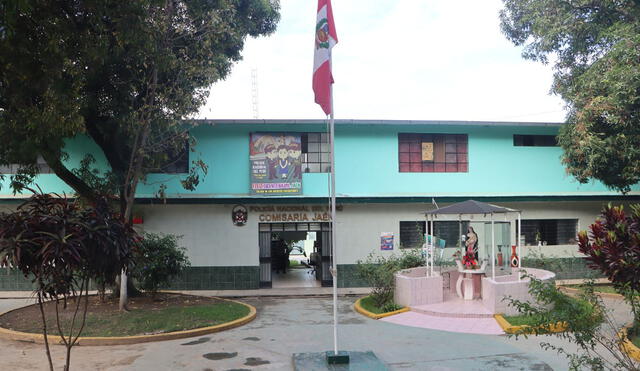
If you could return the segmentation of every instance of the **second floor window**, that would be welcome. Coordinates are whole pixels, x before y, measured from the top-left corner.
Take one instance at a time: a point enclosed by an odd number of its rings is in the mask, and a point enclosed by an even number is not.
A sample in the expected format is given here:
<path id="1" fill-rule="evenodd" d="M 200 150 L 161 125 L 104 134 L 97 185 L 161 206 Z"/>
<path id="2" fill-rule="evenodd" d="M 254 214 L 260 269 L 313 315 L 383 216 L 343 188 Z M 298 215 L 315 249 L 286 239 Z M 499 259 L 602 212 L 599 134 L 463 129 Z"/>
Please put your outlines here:
<path id="1" fill-rule="evenodd" d="M 160 163 L 158 168 L 155 172 L 159 173 L 170 174 L 174 174 L 189 173 L 189 157 L 190 147 L 189 140 L 185 140 L 184 146 L 180 147 L 178 150 L 174 150 L 170 149 L 166 151 L 166 156 L 165 160 Z"/>
<path id="2" fill-rule="evenodd" d="M 547 147 L 558 146 L 557 140 L 556 136 L 552 135 L 521 135 L 513 134 L 513 140 L 514 146 L 539 147 Z"/>
<path id="3" fill-rule="evenodd" d="M 468 172 L 468 138 L 466 134 L 436 134 L 414 133 L 398 133 L 399 151 L 399 172 Z"/>
<path id="4" fill-rule="evenodd" d="M 302 161 L 302 173 L 326 173 L 330 172 L 328 133 L 308 132 L 310 133 L 301 133 Z"/>

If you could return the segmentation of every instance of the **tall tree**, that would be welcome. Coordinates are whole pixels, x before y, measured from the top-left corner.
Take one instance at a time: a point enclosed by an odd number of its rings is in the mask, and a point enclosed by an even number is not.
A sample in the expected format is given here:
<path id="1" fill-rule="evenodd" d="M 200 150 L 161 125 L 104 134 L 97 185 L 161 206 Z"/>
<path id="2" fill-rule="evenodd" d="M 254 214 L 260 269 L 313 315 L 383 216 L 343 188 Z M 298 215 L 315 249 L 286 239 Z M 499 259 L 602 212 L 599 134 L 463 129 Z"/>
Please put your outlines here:
<path id="1" fill-rule="evenodd" d="M 0 137 L 5 138 L 0 150 L 0 165 L 19 164 L 19 171 L 11 176 L 11 187 L 17 192 L 33 181 L 38 172 L 38 155 L 43 158 L 55 174 L 86 199 L 95 201 L 102 190 L 111 189 L 119 198 L 121 214 L 125 221 L 130 221 L 138 183 L 150 172 L 156 172 L 168 163 L 170 153 L 178 152 L 189 138 L 181 121 L 195 113 L 207 98 L 210 86 L 226 76 L 234 62 L 240 60 L 245 37 L 266 35 L 274 31 L 279 17 L 278 0 L 146 0 L 132 1 L 110 0 L 5 0 L 0 3 Z M 84 134 L 100 148 L 109 165 L 109 174 L 97 174 L 91 168 L 92 157 L 86 157 L 81 168 L 70 169 L 65 146 L 69 139 Z M 198 160 L 181 182 L 186 189 L 193 189 L 200 179 L 198 169 L 207 171 L 205 164 Z"/>
<path id="2" fill-rule="evenodd" d="M 601 180 L 607 187 L 627 193 L 640 179 L 640 2 L 636 0 L 504 0 L 504 9 L 500 12 L 501 26 L 508 39 L 516 45 L 523 45 L 523 58 L 554 64 L 554 78 L 552 92 L 561 96 L 569 108 L 567 123 L 560 131 L 559 142 L 564 151 L 562 159 L 568 172 L 583 184 L 593 179 Z"/>

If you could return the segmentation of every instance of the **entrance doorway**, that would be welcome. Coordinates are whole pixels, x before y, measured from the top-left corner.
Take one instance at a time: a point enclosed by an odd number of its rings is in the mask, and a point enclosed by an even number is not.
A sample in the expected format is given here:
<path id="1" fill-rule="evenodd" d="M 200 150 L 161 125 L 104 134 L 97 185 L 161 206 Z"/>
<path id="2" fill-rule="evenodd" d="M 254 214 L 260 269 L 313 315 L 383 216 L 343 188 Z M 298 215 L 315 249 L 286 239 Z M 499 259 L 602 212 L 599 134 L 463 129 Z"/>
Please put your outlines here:
<path id="1" fill-rule="evenodd" d="M 330 272 L 331 254 L 331 228 L 330 223 L 259 223 L 260 288 L 309 287 L 332 286 L 332 277 Z"/>

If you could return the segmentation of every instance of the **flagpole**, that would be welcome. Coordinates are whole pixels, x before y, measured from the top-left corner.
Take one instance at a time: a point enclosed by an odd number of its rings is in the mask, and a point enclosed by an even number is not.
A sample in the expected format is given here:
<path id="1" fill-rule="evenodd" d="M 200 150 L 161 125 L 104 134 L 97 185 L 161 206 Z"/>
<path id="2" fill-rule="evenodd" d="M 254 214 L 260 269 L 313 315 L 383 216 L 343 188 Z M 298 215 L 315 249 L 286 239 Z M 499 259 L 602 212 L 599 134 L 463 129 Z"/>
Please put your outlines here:
<path id="1" fill-rule="evenodd" d="M 337 268 L 336 227 L 336 193 L 335 170 L 335 130 L 333 100 L 333 84 L 331 50 L 338 40 L 332 13 L 330 0 L 318 0 L 318 5 L 316 19 L 313 81 L 312 85 L 315 97 L 315 102 L 321 106 L 325 114 L 329 115 L 329 146 L 330 180 L 329 184 L 331 221 L 330 220 L 331 230 L 331 251 L 332 263 L 329 270 L 332 276 L 333 296 L 333 320 L 334 354 L 330 355 L 330 351 L 326 352 L 328 364 L 349 364 L 349 358 L 347 354 L 339 355 L 338 348 L 337 286 L 338 276 Z"/>
<path id="2" fill-rule="evenodd" d="M 330 189 L 331 221 L 331 235 L 332 257 L 333 307 L 333 317 L 334 323 L 333 327 L 334 347 L 334 354 L 338 356 L 338 341 L 337 328 L 338 324 L 337 313 L 337 265 L 336 242 L 336 212 L 335 159 L 335 151 L 334 140 L 335 136 L 334 121 L 333 92 L 333 83 L 330 86 L 330 101 L 331 107 L 329 124 L 330 128 L 330 170 L 331 185 Z M 329 62 L 331 65 L 331 60 Z"/>

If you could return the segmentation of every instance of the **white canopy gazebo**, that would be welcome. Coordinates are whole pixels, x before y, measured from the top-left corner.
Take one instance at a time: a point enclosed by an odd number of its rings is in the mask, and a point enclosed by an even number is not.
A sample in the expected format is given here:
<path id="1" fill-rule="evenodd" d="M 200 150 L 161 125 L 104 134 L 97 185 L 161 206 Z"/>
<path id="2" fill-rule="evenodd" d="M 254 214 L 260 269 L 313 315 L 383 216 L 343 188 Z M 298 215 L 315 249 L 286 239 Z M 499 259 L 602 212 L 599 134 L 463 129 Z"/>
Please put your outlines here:
<path id="1" fill-rule="evenodd" d="M 491 255 L 492 277 L 495 281 L 495 242 L 494 215 L 499 214 L 505 215 L 511 213 L 517 213 L 518 227 L 516 242 L 518 253 L 518 268 L 520 269 L 522 260 L 520 234 L 521 236 L 521 211 L 519 210 L 498 206 L 473 200 L 469 200 L 429 211 L 425 213 L 429 227 L 431 238 L 427 238 L 428 251 L 427 258 L 427 268 L 430 269 L 430 274 L 433 274 L 433 245 L 435 240 L 433 224 L 438 215 L 458 215 L 458 219 L 461 227 L 462 215 L 481 215 L 486 219 L 488 214 L 491 224 Z"/>

